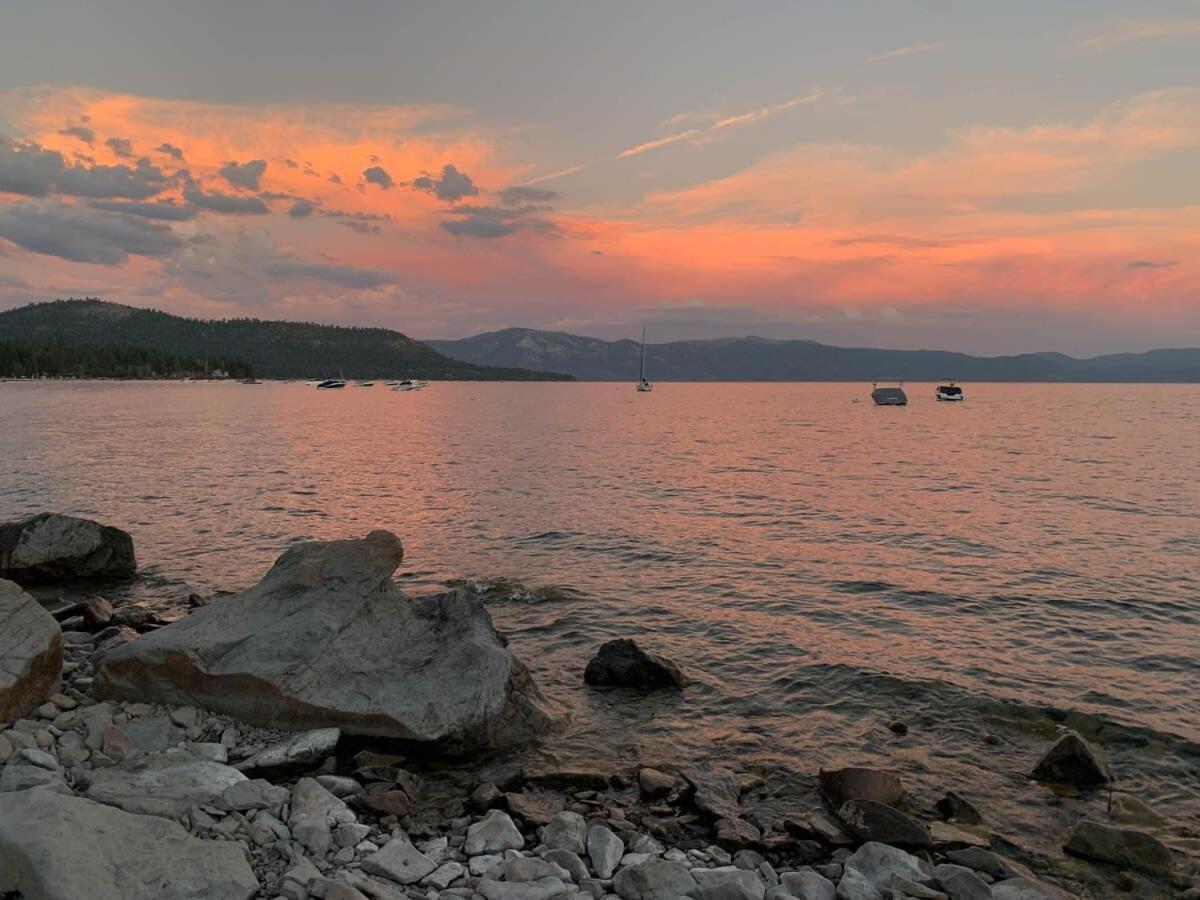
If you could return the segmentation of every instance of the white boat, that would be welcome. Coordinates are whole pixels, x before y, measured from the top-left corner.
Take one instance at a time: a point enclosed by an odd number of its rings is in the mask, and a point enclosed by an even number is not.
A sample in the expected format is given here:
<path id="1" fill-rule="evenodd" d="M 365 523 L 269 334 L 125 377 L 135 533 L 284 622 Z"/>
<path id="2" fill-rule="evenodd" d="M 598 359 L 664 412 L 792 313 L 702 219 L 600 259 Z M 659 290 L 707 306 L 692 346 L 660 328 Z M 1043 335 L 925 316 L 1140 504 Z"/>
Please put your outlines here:
<path id="1" fill-rule="evenodd" d="M 961 388 L 951 381 L 937 387 L 935 391 L 935 396 L 938 401 L 963 401 L 965 396 Z"/>
<path id="2" fill-rule="evenodd" d="M 639 380 L 636 387 L 637 392 L 651 392 L 654 386 L 645 378 L 645 327 L 643 331 L 641 346 Z"/>
<path id="3" fill-rule="evenodd" d="M 346 387 L 346 382 L 339 378 L 335 379 L 331 378 L 320 381 L 316 385 L 317 389 L 340 389 Z"/>
<path id="4" fill-rule="evenodd" d="M 422 380 L 415 380 L 408 379 L 393 383 L 392 391 L 401 392 L 407 392 L 420 390 L 427 386 L 427 382 Z"/>
<path id="5" fill-rule="evenodd" d="M 355 383 L 357 387 L 373 387 L 375 382 L 371 381 L 359 381 Z"/>
<path id="6" fill-rule="evenodd" d="M 907 396 L 903 389 L 903 382 L 897 380 L 895 385 L 886 385 L 881 387 L 878 380 L 873 383 L 873 389 L 871 395 L 873 402 L 877 405 L 886 406 L 890 405 L 897 406 L 907 405 Z"/>

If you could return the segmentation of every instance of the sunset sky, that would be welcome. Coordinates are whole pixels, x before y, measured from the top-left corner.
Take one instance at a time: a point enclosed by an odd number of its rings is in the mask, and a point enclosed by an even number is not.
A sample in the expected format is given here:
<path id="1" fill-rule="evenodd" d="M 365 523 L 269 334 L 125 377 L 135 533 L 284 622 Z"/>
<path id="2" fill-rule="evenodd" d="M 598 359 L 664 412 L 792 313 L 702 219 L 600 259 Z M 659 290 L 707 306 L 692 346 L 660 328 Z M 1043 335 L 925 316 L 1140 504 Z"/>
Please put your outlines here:
<path id="1" fill-rule="evenodd" d="M 454 337 L 515 325 L 625 338 L 648 326 L 653 340 L 750 334 L 891 347 L 934 347 L 988 353 L 1054 349 L 1077 354 L 1200 344 L 1200 2 L 849 2 L 653 3 L 226 0 L 169 4 L 152 0 L 6 0 L 0 12 L 0 308 L 83 294 L 202 317 L 248 316 L 390 326 L 419 338 Z"/>

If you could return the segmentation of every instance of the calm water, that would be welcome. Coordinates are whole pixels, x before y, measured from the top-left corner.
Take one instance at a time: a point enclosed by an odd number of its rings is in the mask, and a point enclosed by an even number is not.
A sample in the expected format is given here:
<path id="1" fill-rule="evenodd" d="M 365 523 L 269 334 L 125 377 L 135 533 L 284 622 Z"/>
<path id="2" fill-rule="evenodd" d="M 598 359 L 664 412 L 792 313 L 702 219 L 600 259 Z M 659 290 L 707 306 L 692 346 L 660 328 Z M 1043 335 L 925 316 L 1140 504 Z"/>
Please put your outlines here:
<path id="1" fill-rule="evenodd" d="M 375 526 L 395 530 L 405 541 L 404 579 L 420 591 L 453 577 L 508 577 L 564 589 L 545 601 L 497 600 L 491 612 L 550 697 L 573 715 L 570 726 L 544 753 L 563 763 L 665 758 L 720 759 L 768 773 L 782 807 L 808 804 L 816 768 L 842 760 L 897 765 L 922 797 L 951 786 L 979 800 L 999 830 L 1020 830 L 1024 847 L 1051 846 L 1072 816 L 1100 801 L 1058 800 L 1023 777 L 1062 715 L 1101 743 L 1124 783 L 1174 817 L 1166 835 L 1178 846 L 1196 845 L 1200 822 L 1200 389 L 1186 386 L 969 385 L 966 404 L 936 404 L 930 385 L 909 385 L 909 408 L 875 408 L 864 385 L 660 385 L 648 396 L 624 384 L 439 384 L 422 393 L 396 394 L 381 387 L 321 393 L 303 384 L 0 384 L 0 519 L 50 509 L 94 516 L 132 531 L 147 579 L 136 591 L 139 601 L 167 608 L 186 590 L 237 589 L 256 582 L 290 540 L 359 536 Z M 583 690 L 581 670 L 598 642 L 629 634 L 681 661 L 700 682 L 683 695 L 633 699 Z M 911 727 L 904 738 L 885 727 L 898 718 Z"/>

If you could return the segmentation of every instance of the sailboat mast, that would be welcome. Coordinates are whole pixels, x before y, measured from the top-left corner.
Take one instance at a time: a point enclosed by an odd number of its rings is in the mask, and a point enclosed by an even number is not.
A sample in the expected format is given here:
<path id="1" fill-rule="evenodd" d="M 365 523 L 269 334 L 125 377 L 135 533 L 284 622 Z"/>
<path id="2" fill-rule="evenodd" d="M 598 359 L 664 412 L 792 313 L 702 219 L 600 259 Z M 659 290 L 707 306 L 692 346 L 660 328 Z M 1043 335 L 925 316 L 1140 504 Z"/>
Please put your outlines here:
<path id="1" fill-rule="evenodd" d="M 645 381 L 644 374 L 645 348 L 645 328 L 643 328 L 640 359 L 639 383 Z"/>

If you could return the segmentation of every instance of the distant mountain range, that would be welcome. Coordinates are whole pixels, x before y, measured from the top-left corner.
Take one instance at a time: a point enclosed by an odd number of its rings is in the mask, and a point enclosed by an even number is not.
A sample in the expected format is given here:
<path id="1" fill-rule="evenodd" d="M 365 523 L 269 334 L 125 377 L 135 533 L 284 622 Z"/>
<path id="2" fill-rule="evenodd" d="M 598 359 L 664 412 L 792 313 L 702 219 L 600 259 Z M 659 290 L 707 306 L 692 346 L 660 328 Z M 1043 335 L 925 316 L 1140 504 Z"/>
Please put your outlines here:
<path id="1" fill-rule="evenodd" d="M 836 347 L 805 340 L 771 340 L 753 337 L 647 344 L 646 369 L 649 380 L 696 381 L 869 381 L 878 377 L 921 381 L 948 379 L 979 381 L 1046 382 L 1200 382 L 1200 349 L 1169 349 L 1108 355 L 1081 359 L 1058 353 L 1034 353 L 986 358 L 939 350 L 896 350 Z M 512 328 L 458 340 L 430 340 L 425 343 L 446 356 L 479 365 L 506 366 L 568 373 L 582 380 L 637 380 L 640 344 L 631 340 L 607 341 L 557 332 Z"/>
<path id="2" fill-rule="evenodd" d="M 73 348 L 133 349 L 202 360 L 206 358 L 214 369 L 224 360 L 233 359 L 247 365 L 256 376 L 271 378 L 310 378 L 339 376 L 347 378 L 394 378 L 419 377 L 446 380 L 570 380 L 570 376 L 519 367 L 500 367 L 451 359 L 399 332 L 376 328 L 354 328 L 293 322 L 250 319 L 200 320 L 93 299 L 37 303 L 0 313 L 0 340 L 35 345 L 58 344 Z"/>

